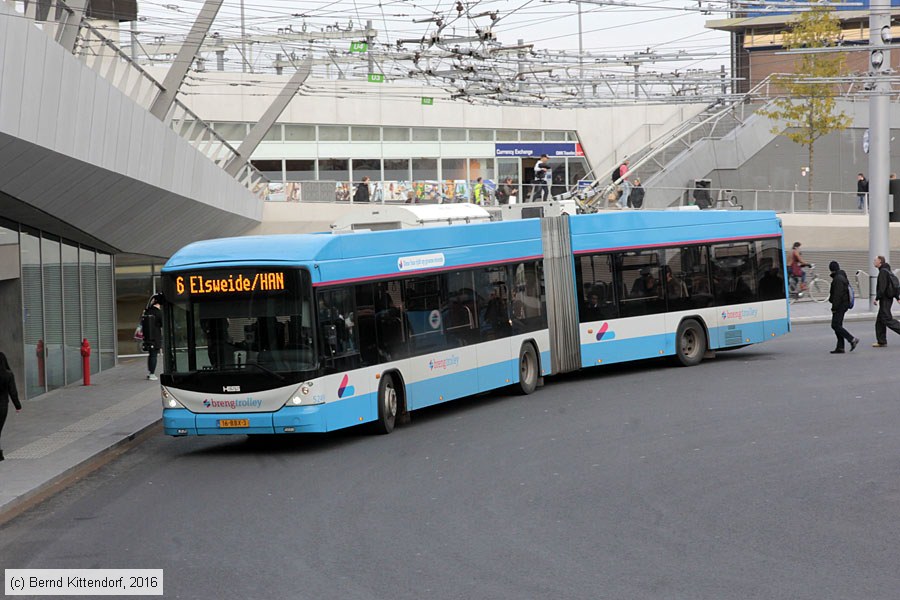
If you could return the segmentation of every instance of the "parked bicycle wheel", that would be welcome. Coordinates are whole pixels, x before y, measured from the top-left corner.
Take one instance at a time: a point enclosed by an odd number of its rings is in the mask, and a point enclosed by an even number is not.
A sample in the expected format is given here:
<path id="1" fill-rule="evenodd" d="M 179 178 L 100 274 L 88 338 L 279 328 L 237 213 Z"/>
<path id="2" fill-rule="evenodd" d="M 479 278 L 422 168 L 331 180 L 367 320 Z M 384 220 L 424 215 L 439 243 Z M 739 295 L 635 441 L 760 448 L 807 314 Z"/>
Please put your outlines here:
<path id="1" fill-rule="evenodd" d="M 830 291 L 830 287 L 829 283 L 822 279 L 817 278 L 810 283 L 809 288 L 809 296 L 815 301 L 820 303 L 824 302 L 828 299 Z"/>

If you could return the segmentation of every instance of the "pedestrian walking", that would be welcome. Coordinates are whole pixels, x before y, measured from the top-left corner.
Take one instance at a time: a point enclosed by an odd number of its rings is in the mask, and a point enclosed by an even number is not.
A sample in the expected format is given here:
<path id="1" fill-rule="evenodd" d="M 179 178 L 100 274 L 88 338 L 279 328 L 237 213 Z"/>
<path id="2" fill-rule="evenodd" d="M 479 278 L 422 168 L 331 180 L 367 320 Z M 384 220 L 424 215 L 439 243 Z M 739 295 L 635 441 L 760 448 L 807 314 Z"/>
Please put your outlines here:
<path id="1" fill-rule="evenodd" d="M 369 186 L 370 178 L 367 176 L 365 176 L 362 181 L 357 187 L 353 200 L 355 202 L 370 202 L 370 191 Z"/>
<path id="2" fill-rule="evenodd" d="M 836 348 L 829 353 L 834 354 L 845 353 L 845 340 L 849 343 L 851 352 L 856 348 L 860 340 L 848 332 L 843 325 L 845 313 L 849 310 L 851 301 L 848 277 L 837 261 L 831 261 L 829 265 L 830 274 L 832 278 L 829 297 L 829 301 L 832 305 L 832 319 L 831 326 L 837 338 Z"/>
<path id="3" fill-rule="evenodd" d="M 12 401 L 17 413 L 23 409 L 18 397 L 14 376 L 11 370 L 7 359 L 4 353 L 0 352 L 0 434 L 1 434 L 7 417 L 9 402 Z M 0 461 L 5 460 L 2 450 L 2 446 L 0 446 Z"/>
<path id="4" fill-rule="evenodd" d="M 148 353 L 148 372 L 146 379 L 156 381 L 158 378 L 155 373 L 157 366 L 158 355 L 162 342 L 162 315 L 160 305 L 160 299 L 158 295 L 151 296 L 149 305 L 145 310 L 141 320 L 144 337 L 143 347 Z"/>
<path id="5" fill-rule="evenodd" d="M 549 163 L 549 156 L 543 153 L 534 167 L 534 176 L 533 180 L 534 190 L 532 197 L 532 202 L 545 201 L 549 198 L 549 185 L 552 180 L 552 172 Z"/>
<path id="6" fill-rule="evenodd" d="M 869 190 L 869 183 L 863 173 L 858 173 L 857 180 L 857 189 L 858 209 L 863 210 Z"/>
<path id="7" fill-rule="evenodd" d="M 628 201 L 632 188 L 632 186 L 629 180 L 629 173 L 628 169 L 630 162 L 626 158 L 619 167 L 619 176 L 621 183 L 622 193 L 618 200 L 618 204 L 619 208 L 624 208 L 628 205 Z"/>
<path id="8" fill-rule="evenodd" d="M 644 201 L 645 190 L 639 178 L 635 178 L 628 200 L 628 206 L 635 209 L 641 209 Z"/>
<path id="9" fill-rule="evenodd" d="M 878 270 L 875 301 L 878 306 L 878 312 L 875 325 L 876 341 L 872 347 L 887 347 L 887 328 L 900 334 L 900 322 L 893 318 L 891 310 L 892 304 L 898 293 L 896 282 L 896 277 L 883 256 L 877 256 L 873 264 Z"/>
<path id="10" fill-rule="evenodd" d="M 474 201 L 476 205 L 482 205 L 484 202 L 484 185 L 482 177 L 478 177 L 476 180 L 473 191 Z"/>

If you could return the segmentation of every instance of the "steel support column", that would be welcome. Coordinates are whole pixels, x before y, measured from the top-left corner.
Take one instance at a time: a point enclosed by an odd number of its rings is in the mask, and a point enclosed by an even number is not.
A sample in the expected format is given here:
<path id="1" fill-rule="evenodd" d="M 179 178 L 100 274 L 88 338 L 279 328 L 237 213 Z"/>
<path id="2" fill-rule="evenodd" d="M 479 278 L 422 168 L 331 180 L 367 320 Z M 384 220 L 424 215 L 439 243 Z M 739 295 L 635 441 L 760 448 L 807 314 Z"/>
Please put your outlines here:
<path id="1" fill-rule="evenodd" d="M 224 0 L 206 0 L 167 74 L 162 85 L 163 89 L 156 98 L 150 108 L 149 112 L 162 121 L 174 103 L 178 92 L 185 77 L 202 45 L 205 38 Z"/>
<path id="2" fill-rule="evenodd" d="M 869 101 L 869 128 L 870 134 L 869 157 L 869 206 L 869 310 L 875 310 L 875 296 L 877 272 L 873 265 L 876 256 L 881 255 L 890 261 L 888 190 L 890 163 L 890 99 L 891 85 L 886 76 L 891 69 L 890 52 L 884 46 L 890 39 L 890 0 L 870 0 L 870 72 L 874 89 Z"/>
<path id="3" fill-rule="evenodd" d="M 311 61 L 307 59 L 299 67 L 285 86 L 279 93 L 264 114 L 252 129 L 237 150 L 236 156 L 231 159 L 225 166 L 225 171 L 232 176 L 236 176 L 275 122 L 284 111 L 299 89 L 309 76 L 311 72 Z"/>

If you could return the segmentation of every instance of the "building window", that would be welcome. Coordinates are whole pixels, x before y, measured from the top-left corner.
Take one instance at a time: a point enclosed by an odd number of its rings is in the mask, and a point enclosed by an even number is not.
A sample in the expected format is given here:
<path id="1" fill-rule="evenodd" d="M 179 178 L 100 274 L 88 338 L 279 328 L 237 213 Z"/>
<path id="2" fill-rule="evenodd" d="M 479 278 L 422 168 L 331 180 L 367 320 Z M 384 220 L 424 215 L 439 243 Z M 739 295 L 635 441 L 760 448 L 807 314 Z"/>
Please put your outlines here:
<path id="1" fill-rule="evenodd" d="M 418 181 L 429 180 L 435 181 L 438 180 L 438 172 L 437 159 L 431 158 L 412 158 L 413 179 Z"/>
<path id="2" fill-rule="evenodd" d="M 276 123 L 267 131 L 263 138 L 264 141 L 275 141 L 280 142 L 283 140 L 282 135 L 282 124 Z"/>
<path id="3" fill-rule="evenodd" d="M 499 142 L 518 141 L 518 136 L 519 132 L 516 130 L 496 130 L 496 140 Z"/>
<path id="4" fill-rule="evenodd" d="M 362 126 L 353 126 L 351 129 L 351 140 L 357 142 L 357 141 L 366 142 L 376 142 L 380 141 L 380 127 Z"/>
<path id="5" fill-rule="evenodd" d="M 349 159 L 319 159 L 319 180 L 345 182 L 349 181 L 350 176 L 349 169 Z"/>
<path id="6" fill-rule="evenodd" d="M 286 160 L 286 179 L 288 182 L 295 181 L 308 181 L 316 179 L 315 170 L 315 160 Z"/>
<path id="7" fill-rule="evenodd" d="M 566 141 L 566 132 L 560 131 L 544 131 L 544 141 Z"/>
<path id="8" fill-rule="evenodd" d="M 494 141 L 494 130 L 490 129 L 470 129 L 468 132 L 470 142 L 471 141 L 485 141 L 490 142 Z"/>
<path id="9" fill-rule="evenodd" d="M 438 141 L 438 130 L 434 128 L 414 128 L 412 131 L 412 137 L 413 141 Z"/>
<path id="10" fill-rule="evenodd" d="M 282 160 L 278 159 L 279 160 L 254 160 L 250 163 L 261 172 L 267 178 L 272 182 L 283 183 L 283 171 Z"/>
<path id="11" fill-rule="evenodd" d="M 454 159 L 446 158 L 441 160 L 442 171 L 441 172 L 442 179 L 447 180 L 467 180 L 467 163 L 466 159 Z"/>
<path id="12" fill-rule="evenodd" d="M 24 316 L 25 384 L 26 397 L 30 398 L 45 393 L 43 311 L 44 311 L 41 266 L 41 247 L 38 233 L 24 230 L 20 234 L 21 276 Z"/>
<path id="13" fill-rule="evenodd" d="M 523 141 L 535 142 L 542 141 L 543 137 L 541 131 L 531 130 L 524 130 L 520 132 L 520 140 Z"/>
<path id="14" fill-rule="evenodd" d="M 285 141 L 316 141 L 316 129 L 314 125 L 286 124 L 284 127 Z"/>
<path id="15" fill-rule="evenodd" d="M 352 159 L 352 182 L 357 183 L 362 181 L 364 177 L 368 176 L 372 182 L 377 182 L 381 180 L 381 159 Z"/>
<path id="16" fill-rule="evenodd" d="M 320 142 L 344 141 L 348 141 L 349 137 L 348 126 L 326 125 L 318 125 L 318 138 Z"/>
<path id="17" fill-rule="evenodd" d="M 230 142 L 239 142 L 245 139 L 247 132 L 247 125 L 244 123 L 217 123 L 214 129 L 221 137 Z"/>
<path id="18" fill-rule="evenodd" d="M 410 140 L 410 129 L 406 127 L 383 127 L 383 140 L 387 142 L 406 142 Z"/>
<path id="19" fill-rule="evenodd" d="M 451 142 L 466 141 L 466 130 L 462 129 L 441 129 L 441 142 Z"/>

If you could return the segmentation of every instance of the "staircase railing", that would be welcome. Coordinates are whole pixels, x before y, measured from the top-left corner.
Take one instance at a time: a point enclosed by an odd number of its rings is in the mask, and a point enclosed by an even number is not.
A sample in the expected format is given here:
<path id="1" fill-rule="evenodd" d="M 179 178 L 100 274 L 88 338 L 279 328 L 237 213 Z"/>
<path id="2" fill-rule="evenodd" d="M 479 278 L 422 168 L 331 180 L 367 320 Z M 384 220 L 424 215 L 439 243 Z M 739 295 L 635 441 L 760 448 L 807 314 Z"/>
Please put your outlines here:
<path id="1" fill-rule="evenodd" d="M 145 110 L 149 109 L 155 99 L 164 89 L 163 85 L 126 53 L 113 40 L 82 18 L 76 25 L 78 29 L 74 55 Z M 163 122 L 221 168 L 238 154 L 236 149 L 180 101 L 176 100 Z M 64 26 L 72 24 L 76 16 L 63 0 L 51 0 L 46 14 L 38 14 L 37 2 L 26 3 L 26 16 L 36 20 L 37 25 L 55 41 L 59 42 Z M 268 188 L 269 179 L 246 159 L 236 179 L 255 195 L 264 199 Z"/>
<path id="2" fill-rule="evenodd" d="M 695 133 L 712 124 L 713 131 L 717 123 L 730 114 L 741 124 L 746 115 L 735 116 L 734 112 L 762 99 L 770 99 L 774 80 L 782 74 L 772 74 L 759 83 L 746 93 L 736 98 L 721 99 L 711 104 L 696 117 L 689 119 L 665 134 L 643 146 L 629 156 L 629 173 L 638 171 L 642 167 L 653 161 L 668 149 L 680 143 L 684 143 L 686 149 L 706 136 L 686 142 Z M 573 189 L 556 199 L 574 199 L 583 212 L 596 212 L 608 196 L 613 193 L 622 182 L 621 178 L 614 182 L 603 177 L 601 169 L 601 178 L 595 178 L 592 184 L 581 189 Z M 612 172 L 616 165 L 608 165 L 608 172 Z M 664 168 L 664 163 L 656 162 L 659 166 Z"/>

